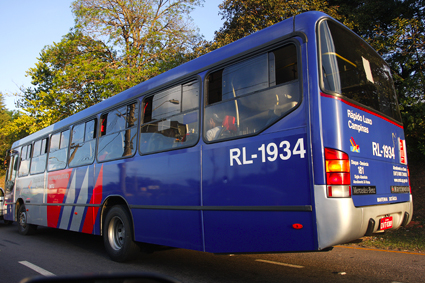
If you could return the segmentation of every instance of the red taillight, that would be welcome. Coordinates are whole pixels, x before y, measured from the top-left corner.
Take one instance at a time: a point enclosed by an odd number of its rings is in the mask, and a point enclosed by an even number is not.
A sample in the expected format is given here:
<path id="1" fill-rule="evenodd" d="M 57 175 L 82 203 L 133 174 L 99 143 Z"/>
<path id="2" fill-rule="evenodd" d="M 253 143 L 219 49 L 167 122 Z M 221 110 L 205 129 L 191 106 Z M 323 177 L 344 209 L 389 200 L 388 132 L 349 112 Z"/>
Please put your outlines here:
<path id="1" fill-rule="evenodd" d="M 350 179 L 350 173 L 327 173 L 327 184 L 330 185 L 349 185 L 351 184 Z"/>
<path id="2" fill-rule="evenodd" d="M 326 175 L 327 191 L 328 197 L 351 197 L 351 192 L 350 163 L 348 155 L 344 152 L 333 149 L 325 148 Z"/>

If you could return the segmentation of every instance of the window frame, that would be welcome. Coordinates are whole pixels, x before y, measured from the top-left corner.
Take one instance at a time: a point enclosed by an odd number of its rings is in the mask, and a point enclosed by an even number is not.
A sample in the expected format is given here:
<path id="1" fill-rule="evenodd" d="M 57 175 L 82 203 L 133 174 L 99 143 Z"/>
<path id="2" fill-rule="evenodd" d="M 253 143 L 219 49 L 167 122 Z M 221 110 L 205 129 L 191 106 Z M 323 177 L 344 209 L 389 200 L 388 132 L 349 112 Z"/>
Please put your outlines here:
<path id="1" fill-rule="evenodd" d="M 102 163 L 107 162 L 134 157 L 138 150 L 139 138 L 139 129 L 138 131 L 140 125 L 139 120 L 140 122 L 141 103 L 139 98 L 128 101 L 127 102 L 106 110 L 100 113 L 98 124 L 97 144 L 96 149 L 96 163 Z M 100 144 L 100 139 L 103 137 L 129 130 L 134 129 L 132 128 L 136 128 L 136 132 L 135 143 L 136 148 L 133 154 L 116 158 L 111 159 L 99 160 L 99 152 L 98 152 Z M 137 115 L 137 119 L 132 127 L 128 127 L 128 121 L 125 122 L 125 128 L 120 130 L 116 130 L 109 133 L 107 132 L 102 135 L 102 128 L 103 116 L 123 107 L 126 107 L 126 112 L 128 108 L 131 104 L 136 104 L 135 108 L 138 111 Z"/>
<path id="2" fill-rule="evenodd" d="M 202 131 L 201 122 L 202 122 L 201 118 L 202 114 L 201 112 L 203 83 L 201 77 L 198 75 L 192 76 L 185 79 L 166 86 L 154 92 L 147 94 L 141 98 L 140 109 L 139 113 L 140 117 L 140 122 L 138 128 L 138 151 L 140 156 L 148 155 L 177 150 L 193 147 L 197 145 L 201 137 L 201 129 Z M 152 124 L 172 118 L 177 116 L 192 113 L 191 112 L 198 112 L 196 116 L 198 125 L 197 126 L 197 138 L 190 144 L 179 147 L 172 148 L 168 148 L 164 150 L 160 150 L 149 152 L 142 152 L 140 144 L 142 135 L 141 134 L 141 130 L 144 125 Z M 144 122 L 145 118 L 144 111 L 146 100 L 152 98 L 156 95 L 166 91 L 173 88 L 179 86 L 180 86 L 180 99 L 181 99 L 179 104 L 180 112 L 175 114 L 158 119 L 152 119 L 148 122 Z M 198 102 L 196 107 L 183 111 L 184 97 L 183 99 L 184 90 L 183 86 L 190 83 L 194 83 L 198 84 Z"/>
<path id="3" fill-rule="evenodd" d="M 81 120 L 71 125 L 69 129 L 70 129 L 70 133 L 69 137 L 68 148 L 67 165 L 65 168 L 67 167 L 72 168 L 76 168 L 82 166 L 88 166 L 93 164 L 96 160 L 97 145 L 98 131 L 98 119 L 97 114 L 96 116 L 92 116 L 83 120 Z M 80 125 L 84 123 L 84 130 L 83 141 L 78 144 L 84 144 L 87 142 L 95 140 L 94 141 L 94 155 L 93 160 L 89 163 L 80 164 L 76 165 L 71 165 L 70 163 L 70 159 L 72 147 L 73 131 L 75 127 Z M 86 124 L 91 121 L 94 121 L 94 128 L 95 126 L 94 132 L 95 138 L 88 140 L 85 139 L 86 129 Z"/>
<path id="4" fill-rule="evenodd" d="M 50 140 L 50 136 L 46 136 L 41 138 L 40 138 L 32 142 L 32 153 L 30 165 L 30 175 L 35 175 L 43 173 L 46 171 L 47 164 L 47 160 Z M 44 167 L 42 171 L 37 171 L 33 173 L 32 171 L 32 167 L 34 163 L 34 159 L 43 156 L 45 156 Z M 39 151 L 36 156 L 36 154 L 35 149 L 36 151 L 36 146 L 35 146 L 38 142 L 39 144 Z M 35 161 L 39 163 L 39 160 Z M 46 143 L 44 141 L 47 139 Z M 41 152 L 45 151 L 44 152 L 44 153 Z M 44 149 L 43 147 L 44 144 Z"/>
<path id="5" fill-rule="evenodd" d="M 354 104 L 365 108 L 373 112 L 383 116 L 400 125 L 403 125 L 402 119 L 400 111 L 400 103 L 398 103 L 398 96 L 395 89 L 394 90 L 395 98 L 393 102 L 397 103 L 396 104 L 396 109 L 392 108 L 393 115 L 389 115 L 381 110 L 369 105 L 360 102 L 353 98 L 351 98 L 345 94 L 337 92 L 333 90 L 327 89 L 324 82 L 325 81 L 323 72 L 322 68 L 323 64 L 322 53 L 322 40 L 321 25 L 325 22 L 329 22 L 338 27 L 341 28 L 358 39 L 360 39 L 364 44 L 368 46 L 369 51 L 373 52 L 382 60 L 385 65 L 389 68 L 388 63 L 379 55 L 377 51 L 373 48 L 358 35 L 354 32 L 345 26 L 331 18 L 325 17 L 316 23 L 316 28 L 317 44 L 316 48 L 317 56 L 318 80 L 319 78 L 318 85 L 321 92 L 346 100 Z M 394 88 L 394 79 L 390 71 L 391 83 L 392 88 Z M 398 117 L 394 117 L 395 113 Z"/>
<path id="6" fill-rule="evenodd" d="M 69 156 L 70 148 L 71 135 L 72 127 L 67 127 L 55 132 L 51 134 L 49 140 L 46 167 L 47 172 L 52 172 L 66 169 L 68 166 L 68 160 Z M 62 168 L 53 169 L 49 170 L 49 162 L 50 156 L 51 154 L 59 151 L 63 149 L 66 149 L 66 155 L 65 166 Z M 51 151 L 52 138 L 52 136 L 59 134 L 59 146 L 55 151 Z M 67 145 L 63 147 L 61 147 L 63 134 L 64 133 L 66 132 L 69 131 Z"/>

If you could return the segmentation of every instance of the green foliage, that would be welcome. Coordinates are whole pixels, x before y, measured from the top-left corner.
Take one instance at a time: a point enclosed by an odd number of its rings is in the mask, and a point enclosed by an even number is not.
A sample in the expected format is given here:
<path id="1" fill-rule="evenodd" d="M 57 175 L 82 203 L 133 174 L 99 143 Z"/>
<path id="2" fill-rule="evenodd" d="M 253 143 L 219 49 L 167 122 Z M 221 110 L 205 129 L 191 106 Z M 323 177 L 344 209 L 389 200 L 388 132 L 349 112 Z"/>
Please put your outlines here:
<path id="1" fill-rule="evenodd" d="M 7 135 L 7 134 L 4 130 L 5 126 L 6 128 L 12 119 L 10 111 L 7 111 L 4 104 L 3 94 L 1 92 L 0 95 L 0 127 L 3 131 L 0 131 L 0 160 L 1 166 L 0 164 L 0 169 L 3 169 L 2 163 L 3 164 L 6 151 L 10 148 L 10 139 Z"/>
<path id="2" fill-rule="evenodd" d="M 23 90 L 23 96 L 18 101 L 17 106 L 25 110 L 30 117 L 34 118 L 37 126 L 32 128 L 31 132 L 38 130 L 103 100 L 118 90 L 114 82 L 115 69 L 113 67 L 116 62 L 114 54 L 102 43 L 84 35 L 78 31 L 73 31 L 64 36 L 61 42 L 46 47 L 41 51 L 39 59 L 35 67 L 30 69 L 27 73 L 32 79 L 34 87 Z"/>
<path id="3" fill-rule="evenodd" d="M 24 125 L 18 121 L 22 120 L 22 115 L 18 112 L 9 111 L 5 108 L 3 95 L 0 91 L 0 129 L 1 127 L 0 136 L 0 174 L 4 173 L 3 165 L 7 150 L 10 149 L 13 142 L 14 141 L 23 137 L 28 134 L 29 123 Z"/>
<path id="4" fill-rule="evenodd" d="M 59 42 L 45 47 L 41 52 L 35 67 L 26 72 L 32 79 L 33 87 L 23 89 L 17 104 L 34 122 L 29 132 L 36 131 L 82 110 L 180 64 L 188 60 L 194 53 L 193 47 L 198 46 L 201 41 L 189 20 L 188 13 L 202 0 L 154 1 L 130 0 L 78 0 L 73 2 L 72 9 L 76 19 L 76 26 Z"/>

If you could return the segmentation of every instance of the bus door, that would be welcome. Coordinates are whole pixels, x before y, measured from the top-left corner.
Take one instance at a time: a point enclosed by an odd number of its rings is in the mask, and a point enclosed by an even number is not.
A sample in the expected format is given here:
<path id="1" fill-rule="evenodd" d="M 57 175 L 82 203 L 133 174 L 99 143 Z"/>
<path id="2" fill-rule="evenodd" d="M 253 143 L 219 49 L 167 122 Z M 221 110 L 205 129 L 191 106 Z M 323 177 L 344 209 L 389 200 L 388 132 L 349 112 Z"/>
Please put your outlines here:
<path id="1" fill-rule="evenodd" d="M 301 84 L 298 78 L 299 68 L 298 63 L 299 45 L 291 41 L 281 47 L 209 73 L 206 79 L 206 98 L 204 114 L 204 128 L 203 135 L 205 143 L 202 154 L 202 180 L 203 214 L 205 234 L 205 251 L 210 252 L 222 253 L 231 252 L 253 252 L 303 250 L 314 250 L 312 206 L 307 134 L 306 103 L 301 103 Z"/>
<path id="2" fill-rule="evenodd" d="M 4 219 L 13 221 L 14 210 L 13 212 L 14 206 L 9 204 L 14 203 L 14 192 L 15 180 L 17 175 L 19 162 L 19 150 L 9 150 L 5 159 L 8 163 L 8 167 L 6 172 L 4 194 Z"/>

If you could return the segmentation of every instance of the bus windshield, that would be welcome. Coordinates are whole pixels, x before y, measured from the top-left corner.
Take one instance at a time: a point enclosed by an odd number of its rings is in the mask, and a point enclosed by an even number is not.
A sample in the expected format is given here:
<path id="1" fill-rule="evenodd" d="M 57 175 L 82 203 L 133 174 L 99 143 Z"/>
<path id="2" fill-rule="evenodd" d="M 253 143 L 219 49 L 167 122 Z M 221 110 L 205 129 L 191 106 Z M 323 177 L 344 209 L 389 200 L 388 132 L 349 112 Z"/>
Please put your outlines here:
<path id="1" fill-rule="evenodd" d="M 319 26 L 320 38 L 321 70 L 322 90 L 328 93 L 334 93 L 339 94 L 371 108 L 401 123 L 401 118 L 398 107 L 397 98 L 393 84 L 390 69 L 382 58 L 367 44 L 360 38 L 356 36 L 351 32 L 340 25 L 330 21 L 322 21 Z"/>

